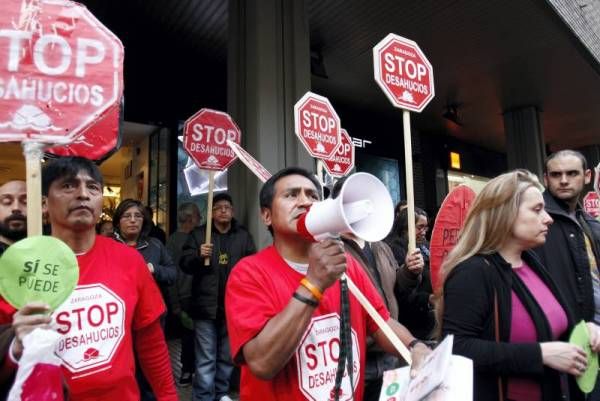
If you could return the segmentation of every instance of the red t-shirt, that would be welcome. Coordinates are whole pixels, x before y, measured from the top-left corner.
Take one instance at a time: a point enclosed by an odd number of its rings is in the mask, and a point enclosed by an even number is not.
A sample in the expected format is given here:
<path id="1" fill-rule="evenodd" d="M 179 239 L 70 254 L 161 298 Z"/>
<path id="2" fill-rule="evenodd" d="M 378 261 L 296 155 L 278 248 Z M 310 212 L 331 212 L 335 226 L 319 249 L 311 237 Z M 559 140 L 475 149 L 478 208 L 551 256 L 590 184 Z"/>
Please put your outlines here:
<path id="1" fill-rule="evenodd" d="M 63 371 L 69 387 L 71 401 L 85 400 L 130 401 L 139 400 L 139 393 L 134 374 L 134 367 L 132 331 L 143 328 L 156 321 L 166 311 L 161 295 L 141 255 L 135 250 L 108 238 L 97 236 L 94 246 L 86 253 L 77 257 L 79 268 L 79 280 L 76 288 L 71 295 L 53 314 L 59 333 L 63 334 L 55 353 L 62 359 Z M 0 310 L 0 316 L 4 319 L 9 316 L 5 304 Z"/>
<path id="2" fill-rule="evenodd" d="M 242 364 L 240 399 L 247 401 L 251 400 L 270 401 L 313 400 L 318 401 L 329 400 L 335 381 L 339 347 L 340 286 L 338 282 L 327 289 L 294 355 L 283 369 L 270 381 L 261 380 L 253 375 L 246 364 Z M 232 356 L 237 356 L 242 350 L 243 346 L 260 332 L 268 321 L 283 310 L 290 301 L 303 275 L 293 269 L 283 260 L 274 247 L 270 246 L 257 254 L 244 258 L 234 267 L 228 281 L 226 295 L 226 313 Z M 355 398 L 352 397 L 349 376 L 345 375 L 342 383 L 340 400 L 362 400 L 366 351 L 365 346 L 366 335 L 377 331 L 378 327 L 354 297 L 350 294 L 351 320 L 353 349 Z M 389 313 L 376 289 L 355 260 L 347 253 L 347 273 L 385 320 L 389 320 Z"/>

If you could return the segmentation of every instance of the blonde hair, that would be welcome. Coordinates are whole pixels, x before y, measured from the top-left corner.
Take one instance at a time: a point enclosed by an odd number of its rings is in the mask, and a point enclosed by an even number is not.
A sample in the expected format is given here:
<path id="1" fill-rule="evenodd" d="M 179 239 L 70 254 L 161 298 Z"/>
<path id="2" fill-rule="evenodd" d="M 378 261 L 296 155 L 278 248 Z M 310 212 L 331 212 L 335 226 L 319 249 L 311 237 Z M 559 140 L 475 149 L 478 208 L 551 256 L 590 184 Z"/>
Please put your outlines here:
<path id="1" fill-rule="evenodd" d="M 447 278 L 456 266 L 462 262 L 477 254 L 491 254 L 500 248 L 509 237 L 517 216 L 524 192 L 532 186 L 542 191 L 543 187 L 536 176 L 527 170 L 519 169 L 498 176 L 487 183 L 472 204 L 460 233 L 457 244 L 448 255 L 442 264 L 441 270 L 442 274 L 442 281 L 441 290 L 437 297 L 436 314 L 437 325 L 435 334 L 439 338 L 441 334 L 441 327 L 443 312 L 443 286 Z"/>

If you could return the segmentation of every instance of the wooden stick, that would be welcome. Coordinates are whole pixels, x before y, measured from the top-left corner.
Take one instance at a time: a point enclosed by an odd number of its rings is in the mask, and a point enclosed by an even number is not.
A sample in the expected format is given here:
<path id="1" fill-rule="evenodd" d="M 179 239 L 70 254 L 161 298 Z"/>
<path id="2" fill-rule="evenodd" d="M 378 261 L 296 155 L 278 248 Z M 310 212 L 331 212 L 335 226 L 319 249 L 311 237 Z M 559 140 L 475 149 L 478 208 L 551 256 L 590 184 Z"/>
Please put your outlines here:
<path id="1" fill-rule="evenodd" d="M 214 178 L 215 172 L 211 170 L 209 173 L 209 188 L 207 202 L 207 212 L 206 231 L 205 244 L 211 244 L 212 219 L 213 198 L 214 184 Z M 209 266 L 211 257 L 206 257 L 204 261 L 204 266 Z"/>
<path id="2" fill-rule="evenodd" d="M 383 319 L 360 290 L 344 272 L 340 280 L 346 280 L 350 291 L 352 293 L 369 315 L 383 332 L 406 362 L 410 365 L 412 362 L 411 354 L 407 347 L 403 344 L 390 327 Z"/>
<path id="3" fill-rule="evenodd" d="M 42 151 L 45 145 L 35 142 L 23 142 L 22 144 L 24 157 L 26 162 L 26 178 L 27 200 L 27 233 L 29 237 L 34 236 L 42 235 L 42 208 L 41 185 L 41 167 Z"/>
<path id="4" fill-rule="evenodd" d="M 403 109 L 404 146 L 405 152 L 405 165 L 406 187 L 407 212 L 408 236 L 409 245 L 408 246 L 408 254 L 410 254 L 416 249 L 415 216 L 414 193 L 413 175 L 412 154 L 411 128 L 410 125 L 410 112 Z"/>

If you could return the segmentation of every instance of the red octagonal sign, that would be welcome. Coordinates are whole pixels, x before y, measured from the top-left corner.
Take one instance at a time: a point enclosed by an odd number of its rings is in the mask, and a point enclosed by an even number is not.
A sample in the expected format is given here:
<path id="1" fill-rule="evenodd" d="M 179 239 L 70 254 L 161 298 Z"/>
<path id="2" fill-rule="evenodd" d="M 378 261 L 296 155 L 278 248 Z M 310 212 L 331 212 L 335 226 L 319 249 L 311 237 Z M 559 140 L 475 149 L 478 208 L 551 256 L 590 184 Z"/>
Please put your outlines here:
<path id="1" fill-rule="evenodd" d="M 339 145 L 341 133 L 341 127 L 340 120 L 332 105 L 327 98 L 315 94 L 311 92 L 307 92 L 295 105 L 294 109 L 295 125 L 295 132 L 310 155 L 316 158 L 327 159 L 331 158 Z"/>
<path id="2" fill-rule="evenodd" d="M 228 146 L 227 141 L 230 140 L 240 145 L 241 139 L 241 131 L 231 117 L 226 113 L 209 109 L 202 109 L 187 120 L 184 125 L 183 140 L 184 148 L 195 162 L 199 168 L 210 170 L 222 170 L 226 168 L 235 161 L 236 156 L 232 149 Z"/>
<path id="3" fill-rule="evenodd" d="M 123 47 L 118 38 L 107 29 L 84 7 L 79 4 L 65 0 L 54 1 L 44 0 L 29 2 L 18 0 L 4 0 L 0 20 L 0 109 L 0 141 L 22 141 L 27 139 L 48 143 L 67 143 L 73 141 L 77 135 L 95 122 L 120 101 L 123 89 Z"/>
<path id="4" fill-rule="evenodd" d="M 333 177 L 342 177 L 348 174 L 354 166 L 354 160 L 355 152 L 354 145 L 350 137 L 345 129 L 341 129 L 341 142 L 332 158 L 323 160 L 327 172 Z"/>
<path id="5" fill-rule="evenodd" d="M 421 112 L 434 96 L 434 87 L 433 70 L 431 65 L 417 44 L 413 41 L 394 34 L 389 34 L 373 48 L 373 52 L 375 80 L 394 106 L 415 112 Z"/>
<path id="6" fill-rule="evenodd" d="M 583 201 L 583 207 L 586 213 L 590 214 L 592 217 L 596 218 L 600 217 L 600 196 L 594 191 L 590 191 L 584 196 Z"/>

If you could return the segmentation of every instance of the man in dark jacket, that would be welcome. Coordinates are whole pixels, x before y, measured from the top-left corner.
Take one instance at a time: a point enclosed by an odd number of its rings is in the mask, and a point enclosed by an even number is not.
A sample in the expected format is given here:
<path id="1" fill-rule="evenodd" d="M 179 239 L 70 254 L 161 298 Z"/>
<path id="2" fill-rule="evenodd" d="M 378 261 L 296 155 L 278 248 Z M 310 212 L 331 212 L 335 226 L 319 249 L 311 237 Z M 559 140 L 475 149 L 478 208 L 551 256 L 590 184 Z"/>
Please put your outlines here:
<path id="1" fill-rule="evenodd" d="M 246 229 L 238 224 L 234 218 L 232 197 L 226 193 L 219 193 L 213 197 L 212 220 L 212 240 L 210 244 L 205 244 L 206 224 L 193 230 L 183 249 L 180 265 L 183 271 L 193 275 L 190 314 L 194 320 L 196 363 L 196 371 L 193 384 L 193 401 L 228 400 L 229 381 L 233 366 L 230 356 L 229 341 L 226 326 L 224 304 L 226 283 L 232 268 L 243 257 L 255 253 L 256 249 L 252 238 Z M 205 267 L 204 258 L 210 258 L 210 265 Z"/>
<path id="2" fill-rule="evenodd" d="M 535 250 L 540 257 L 543 264 L 549 271 L 563 294 L 568 308 L 577 321 L 584 320 L 600 324 L 600 279 L 598 269 L 600 261 L 600 223 L 582 210 L 579 202 L 585 185 L 591 181 L 591 170 L 587 168 L 587 161 L 581 153 L 570 150 L 563 150 L 549 156 L 546 161 L 544 179 L 546 190 L 544 194 L 545 208 L 555 222 L 550 226 L 545 245 Z M 591 399 L 600 401 L 600 387 L 596 387 Z"/>

